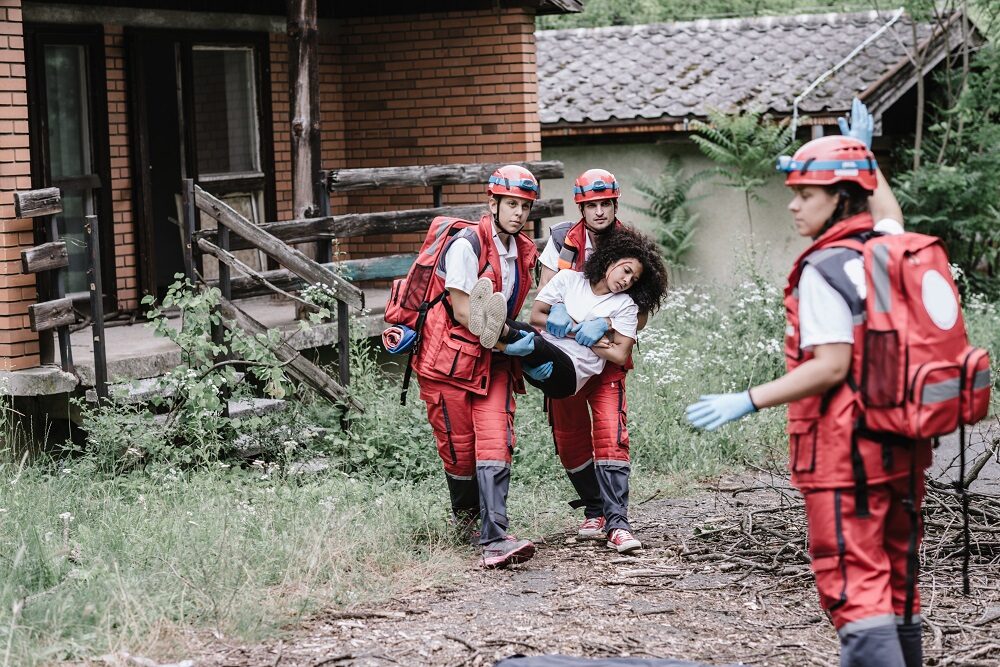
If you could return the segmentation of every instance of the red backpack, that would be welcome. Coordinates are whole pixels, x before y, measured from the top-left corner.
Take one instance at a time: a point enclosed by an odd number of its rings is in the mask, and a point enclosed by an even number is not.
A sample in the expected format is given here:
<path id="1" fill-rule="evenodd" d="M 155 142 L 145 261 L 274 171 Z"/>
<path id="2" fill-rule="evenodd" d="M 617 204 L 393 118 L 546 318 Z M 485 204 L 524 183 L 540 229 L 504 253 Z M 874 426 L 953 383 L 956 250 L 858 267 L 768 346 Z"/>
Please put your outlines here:
<path id="1" fill-rule="evenodd" d="M 440 264 L 451 240 L 464 231 L 470 229 L 473 248 L 480 257 L 479 261 L 478 274 L 482 274 L 486 265 L 486 254 L 481 251 L 475 229 L 479 223 L 450 217 L 439 216 L 433 219 L 418 253 L 406 276 L 394 280 L 385 309 L 384 320 L 390 324 L 407 326 L 416 332 L 408 357 L 401 390 L 400 403 L 405 405 L 407 392 L 413 369 L 413 357 L 419 349 L 424 322 L 428 311 L 444 299 L 448 291 L 442 287 L 436 294 L 432 294 L 432 287 L 435 283 L 435 272 L 445 273 Z"/>
<path id="2" fill-rule="evenodd" d="M 862 251 L 867 290 L 864 350 L 860 382 L 861 399 L 864 405 L 863 426 L 866 430 L 900 435 L 908 439 L 934 438 L 959 430 L 959 477 L 954 484 L 963 509 L 963 589 L 967 595 L 971 590 L 968 572 L 970 554 L 969 499 L 965 486 L 966 463 L 965 426 L 977 423 L 987 415 L 991 389 L 989 352 L 970 345 L 944 245 L 937 237 L 914 233 L 878 236 L 850 245 Z M 918 518 L 913 501 L 915 490 L 915 470 L 911 469 L 909 509 L 912 523 L 907 566 L 906 622 L 910 622 L 915 592 Z"/>
<path id="3" fill-rule="evenodd" d="M 867 287 L 865 348 L 860 390 L 865 409 L 864 426 L 871 431 L 892 433 L 911 439 L 924 439 L 951 433 L 961 426 L 974 424 L 986 416 L 990 400 L 990 360 L 987 350 L 970 346 L 960 308 L 958 291 L 952 278 L 946 252 L 939 238 L 915 233 L 874 236 L 862 245 Z"/>
<path id="4" fill-rule="evenodd" d="M 415 260 L 404 278 L 395 279 L 385 308 L 384 319 L 388 324 L 399 324 L 407 326 L 419 333 L 428 310 L 442 300 L 447 291 L 443 290 L 436 294 L 431 294 L 431 288 L 443 254 L 449 243 L 459 232 L 470 228 L 474 229 L 480 223 L 449 217 L 440 216 L 433 219 Z M 481 258 L 480 272 L 484 262 Z"/>

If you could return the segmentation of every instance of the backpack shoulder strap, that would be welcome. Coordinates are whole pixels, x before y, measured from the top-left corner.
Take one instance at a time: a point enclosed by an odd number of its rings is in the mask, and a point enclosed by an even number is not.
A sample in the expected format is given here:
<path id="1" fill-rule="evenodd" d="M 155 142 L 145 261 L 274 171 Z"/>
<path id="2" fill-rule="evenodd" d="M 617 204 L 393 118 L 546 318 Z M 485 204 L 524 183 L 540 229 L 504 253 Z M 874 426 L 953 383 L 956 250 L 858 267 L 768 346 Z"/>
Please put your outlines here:
<path id="1" fill-rule="evenodd" d="M 863 245 L 859 242 L 847 244 L 852 239 L 844 239 L 843 243 L 827 246 L 808 255 L 803 262 L 813 267 L 829 285 L 843 297 L 857 323 L 864 321 L 865 301 L 859 292 L 855 282 L 852 278 L 853 269 L 849 268 L 849 263 L 858 260 L 857 268 L 862 272 L 860 276 L 854 275 L 855 279 L 859 278 L 864 281 L 864 268 L 862 259 Z"/>

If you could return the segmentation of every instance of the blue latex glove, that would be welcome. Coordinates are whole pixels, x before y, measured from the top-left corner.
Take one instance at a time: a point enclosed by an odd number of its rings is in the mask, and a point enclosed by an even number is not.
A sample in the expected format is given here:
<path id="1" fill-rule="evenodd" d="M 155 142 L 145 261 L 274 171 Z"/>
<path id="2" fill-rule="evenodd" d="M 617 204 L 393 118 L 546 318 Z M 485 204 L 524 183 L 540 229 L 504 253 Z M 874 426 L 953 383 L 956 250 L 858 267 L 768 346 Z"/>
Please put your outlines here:
<path id="1" fill-rule="evenodd" d="M 553 363 L 549 361 L 537 367 L 522 366 L 523 372 L 535 381 L 543 381 L 547 379 L 551 376 L 553 369 Z"/>
<path id="2" fill-rule="evenodd" d="M 566 337 L 573 325 L 573 321 L 570 317 L 564 304 L 560 303 L 552 306 L 548 315 L 546 325 L 546 330 L 552 335 L 556 337 Z"/>
<path id="3" fill-rule="evenodd" d="M 570 329 L 575 335 L 575 340 L 583 346 L 591 347 L 599 340 L 603 337 L 610 327 L 604 318 L 595 318 L 581 323 Z"/>
<path id="4" fill-rule="evenodd" d="M 528 332 L 519 339 L 513 343 L 507 344 L 503 352 L 508 355 L 513 356 L 526 356 L 534 351 L 534 332 Z"/>
<path id="5" fill-rule="evenodd" d="M 749 391 L 736 393 L 701 396 L 698 402 L 688 406 L 685 411 L 688 422 L 694 427 L 712 431 L 729 422 L 737 420 L 749 413 L 757 411 L 750 397 Z"/>
<path id="6" fill-rule="evenodd" d="M 850 115 L 850 124 L 844 116 L 837 119 L 840 129 L 842 135 L 851 137 L 864 142 L 867 147 L 871 147 L 874 125 L 874 119 L 864 103 L 861 102 L 859 98 L 854 98 Z"/>

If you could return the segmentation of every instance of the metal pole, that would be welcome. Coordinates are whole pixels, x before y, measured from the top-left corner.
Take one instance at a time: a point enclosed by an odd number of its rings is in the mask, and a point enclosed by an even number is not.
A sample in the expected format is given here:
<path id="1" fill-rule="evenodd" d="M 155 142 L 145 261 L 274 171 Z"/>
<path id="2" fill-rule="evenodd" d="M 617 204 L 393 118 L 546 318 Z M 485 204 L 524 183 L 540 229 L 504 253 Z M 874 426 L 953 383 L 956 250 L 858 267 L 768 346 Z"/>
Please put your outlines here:
<path id="1" fill-rule="evenodd" d="M 231 274 L 230 267 L 219 260 L 218 264 L 219 278 L 219 288 L 223 298 L 227 301 L 231 301 Z M 226 350 L 224 338 L 225 327 L 221 324 L 221 312 L 216 308 L 216 313 L 220 318 L 219 323 L 212 323 L 212 338 L 214 343 L 222 349 Z M 230 229 L 224 225 L 218 224 L 218 247 L 227 252 L 230 248 Z M 222 389 L 223 417 L 229 417 L 229 399 L 232 393 L 228 391 L 228 386 L 224 385 Z M 220 362 L 229 358 L 228 351 L 223 351 L 215 356 L 215 362 Z"/>
<path id="2" fill-rule="evenodd" d="M 68 326 L 62 326 L 57 328 L 61 364 L 64 371 L 75 374 L 75 367 L 73 362 L 70 332 Z M 63 299 L 66 295 L 66 278 L 67 268 L 61 268 L 53 271 L 50 281 L 54 300 Z M 46 221 L 48 241 L 54 242 L 59 240 L 58 223 L 55 215 L 49 215 Z"/>
<path id="3" fill-rule="evenodd" d="M 182 230 L 184 240 L 183 257 L 186 278 L 193 284 L 195 280 L 195 271 L 193 235 L 196 227 L 195 222 L 196 211 L 194 189 L 194 180 L 190 178 L 183 179 L 182 196 L 183 213 Z"/>
<path id="4" fill-rule="evenodd" d="M 331 207 L 328 186 L 328 176 L 329 172 L 325 170 L 318 171 L 319 179 L 315 186 L 315 198 L 318 208 L 318 215 L 321 217 L 329 217 L 331 214 Z M 318 240 L 317 253 L 317 262 L 320 264 L 326 264 L 332 262 L 332 239 L 322 238 Z"/>
<path id="5" fill-rule="evenodd" d="M 92 335 L 94 355 L 95 390 L 99 399 L 104 399 L 108 398 L 107 377 L 107 363 L 104 334 L 103 291 L 101 281 L 101 267 L 98 220 L 96 215 L 86 215 L 85 232 L 87 245 L 88 265 L 87 272 L 89 288 L 92 325 Z"/>
<path id="6" fill-rule="evenodd" d="M 338 299 L 337 304 L 339 375 L 341 385 L 346 388 L 350 382 L 350 342 L 349 319 L 349 309 L 347 303 Z"/>

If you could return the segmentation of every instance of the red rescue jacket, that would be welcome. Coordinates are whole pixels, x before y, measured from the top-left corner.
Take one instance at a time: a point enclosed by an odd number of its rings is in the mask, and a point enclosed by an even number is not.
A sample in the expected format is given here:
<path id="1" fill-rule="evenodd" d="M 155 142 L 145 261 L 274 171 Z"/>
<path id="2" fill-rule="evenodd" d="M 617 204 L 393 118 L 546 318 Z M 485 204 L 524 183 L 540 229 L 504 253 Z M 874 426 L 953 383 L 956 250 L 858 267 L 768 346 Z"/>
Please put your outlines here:
<path id="1" fill-rule="evenodd" d="M 413 369 L 419 376 L 443 382 L 479 395 L 487 395 L 491 374 L 491 365 L 509 363 L 515 377 L 515 389 L 523 394 L 523 381 L 518 361 L 499 353 L 495 354 L 481 346 L 479 339 L 453 317 L 450 300 L 446 297 L 442 303 L 428 311 L 422 332 L 420 347 L 413 360 Z M 460 238 L 468 238 L 480 259 L 480 276 L 492 278 L 495 291 L 501 291 L 501 259 L 493 240 L 493 223 L 491 214 L 484 214 L 477 226 L 462 230 L 449 243 L 453 243 Z M 508 312 L 508 317 L 515 317 L 520 310 L 532 285 L 532 271 L 537 259 L 537 249 L 531 240 L 519 233 L 513 236 L 518 252 L 516 263 L 516 290 Z M 433 276 L 429 293 L 435 294 L 444 290 L 445 278 L 444 264 L 446 249 Z"/>
<path id="2" fill-rule="evenodd" d="M 930 440 L 913 441 L 905 447 L 867 438 L 854 432 L 863 408 L 857 389 L 861 384 L 865 334 L 865 305 L 844 270 L 846 262 L 862 257 L 857 250 L 836 245 L 839 241 L 873 231 L 871 214 L 864 213 L 836 223 L 795 260 L 784 295 L 787 320 L 785 348 L 787 370 L 790 372 L 813 357 L 811 350 L 800 349 L 798 282 L 805 265 L 810 264 L 846 300 L 854 318 L 854 340 L 848 380 L 824 394 L 812 396 L 790 403 L 788 408 L 789 462 L 792 483 L 801 490 L 855 487 L 857 476 L 855 466 L 862 466 L 867 484 L 877 484 L 908 476 L 912 456 L 917 456 L 917 466 L 925 468 L 930 464 Z"/>

